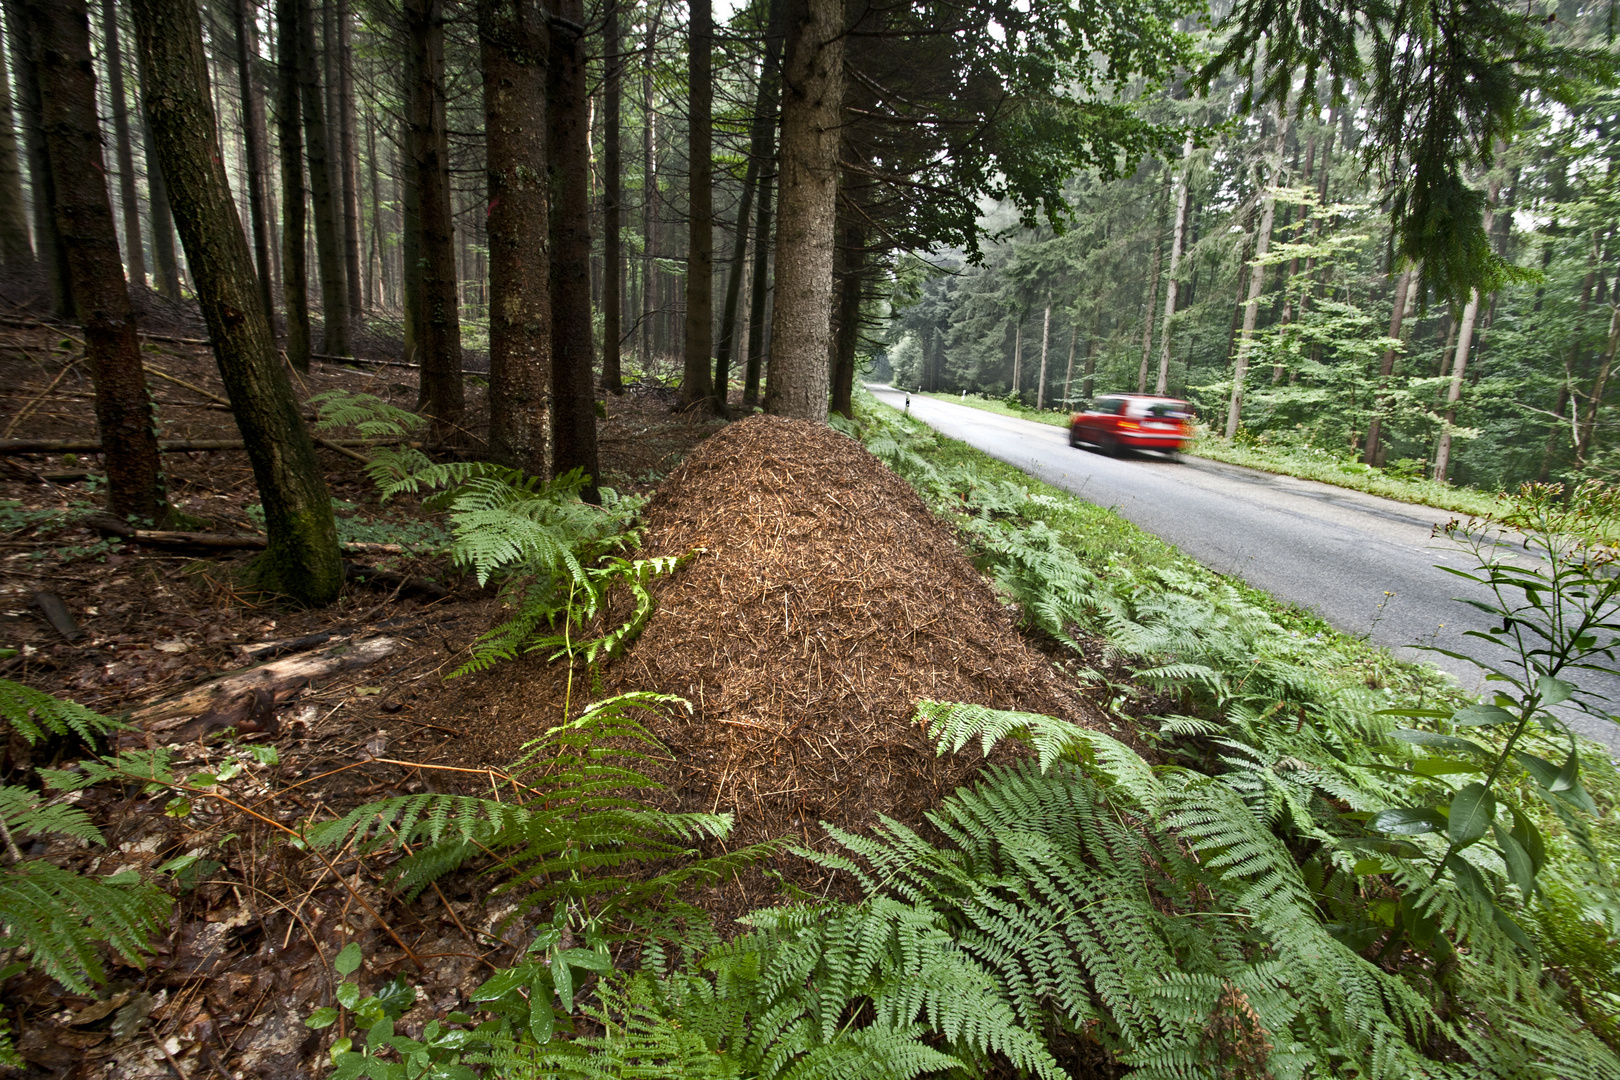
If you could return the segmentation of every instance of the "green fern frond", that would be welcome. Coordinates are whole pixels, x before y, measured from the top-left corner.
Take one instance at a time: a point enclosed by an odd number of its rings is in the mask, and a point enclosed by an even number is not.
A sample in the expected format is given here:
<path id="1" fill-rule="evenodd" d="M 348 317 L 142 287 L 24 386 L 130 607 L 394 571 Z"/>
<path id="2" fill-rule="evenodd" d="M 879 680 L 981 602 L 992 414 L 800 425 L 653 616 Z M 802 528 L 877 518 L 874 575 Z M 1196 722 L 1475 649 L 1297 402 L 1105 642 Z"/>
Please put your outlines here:
<path id="1" fill-rule="evenodd" d="M 0 819 L 13 837 L 60 835 L 98 844 L 104 842 L 102 835 L 82 808 L 62 803 L 45 803 L 33 792 L 26 788 L 4 784 L 0 789 Z"/>
<path id="2" fill-rule="evenodd" d="M 132 873 L 100 879 L 68 872 L 44 861 L 25 861 L 0 870 L 0 924 L 5 930 L 0 947 L 20 947 L 37 967 L 73 992 L 87 992 L 93 983 L 105 981 L 106 974 L 98 952 L 98 943 L 106 943 L 128 964 L 142 968 L 151 937 L 162 929 L 171 905 L 170 898 Z"/>
<path id="3" fill-rule="evenodd" d="M 315 430 L 325 432 L 340 429 L 354 429 L 362 438 L 388 438 L 405 439 L 425 426 L 426 420 L 418 414 L 393 406 L 374 395 L 336 389 L 313 395 L 308 401 L 316 410 Z"/>
<path id="4" fill-rule="evenodd" d="M 36 744 L 48 734 L 63 736 L 73 733 L 88 743 L 93 743 L 100 737 L 115 731 L 129 730 L 128 725 L 97 713 L 73 702 L 64 700 L 9 680 L 0 679 L 0 717 L 30 744 Z"/>

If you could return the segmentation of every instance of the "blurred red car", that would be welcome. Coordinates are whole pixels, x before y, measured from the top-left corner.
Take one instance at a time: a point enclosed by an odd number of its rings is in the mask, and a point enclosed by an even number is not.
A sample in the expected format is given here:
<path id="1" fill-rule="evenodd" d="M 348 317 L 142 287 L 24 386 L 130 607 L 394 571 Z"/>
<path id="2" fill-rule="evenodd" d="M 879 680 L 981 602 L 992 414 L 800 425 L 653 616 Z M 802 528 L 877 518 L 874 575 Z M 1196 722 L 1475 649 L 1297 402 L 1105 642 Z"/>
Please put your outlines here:
<path id="1" fill-rule="evenodd" d="M 1193 438 L 1193 417 L 1187 402 L 1164 397 L 1138 394 L 1120 394 L 1096 398 L 1088 410 L 1071 415 L 1070 424 L 1070 446 L 1088 444 L 1111 456 L 1116 456 L 1122 448 L 1158 451 L 1174 458 Z"/>

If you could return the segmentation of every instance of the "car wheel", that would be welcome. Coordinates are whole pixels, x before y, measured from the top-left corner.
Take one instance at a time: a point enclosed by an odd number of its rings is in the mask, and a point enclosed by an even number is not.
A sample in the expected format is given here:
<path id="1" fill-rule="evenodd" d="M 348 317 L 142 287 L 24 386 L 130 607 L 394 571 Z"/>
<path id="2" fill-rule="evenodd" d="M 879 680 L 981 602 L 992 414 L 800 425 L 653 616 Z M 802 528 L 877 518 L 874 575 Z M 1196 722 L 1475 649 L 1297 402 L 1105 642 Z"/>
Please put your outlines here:
<path id="1" fill-rule="evenodd" d="M 1115 458 L 1119 457 L 1121 448 L 1117 439 L 1111 436 L 1102 436 L 1099 441 L 1099 448 L 1104 455 Z"/>
<path id="2" fill-rule="evenodd" d="M 1167 458 L 1172 463 L 1182 463 L 1182 456 L 1180 451 L 1174 449 L 1167 452 Z"/>
<path id="3" fill-rule="evenodd" d="M 1071 427 L 1069 431 L 1068 441 L 1071 448 L 1077 448 L 1081 445 L 1078 437 L 1078 433 L 1076 429 Z"/>

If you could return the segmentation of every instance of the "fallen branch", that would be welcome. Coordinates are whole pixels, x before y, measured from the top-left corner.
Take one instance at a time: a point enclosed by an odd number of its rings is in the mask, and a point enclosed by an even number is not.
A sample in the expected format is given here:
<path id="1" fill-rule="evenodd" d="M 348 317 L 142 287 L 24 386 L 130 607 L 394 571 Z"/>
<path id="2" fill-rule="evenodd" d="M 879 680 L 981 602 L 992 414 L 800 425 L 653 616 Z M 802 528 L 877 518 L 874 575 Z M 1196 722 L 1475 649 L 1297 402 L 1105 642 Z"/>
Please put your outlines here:
<path id="1" fill-rule="evenodd" d="M 105 534 L 118 536 L 131 542 L 156 546 L 179 547 L 193 547 L 230 550 L 258 550 L 267 547 L 267 538 L 257 534 L 235 534 L 139 529 L 112 514 L 99 512 L 86 515 L 80 519 L 81 523 Z M 342 550 L 365 554 L 407 554 L 405 548 L 398 544 L 367 542 L 340 543 Z"/>
<path id="2" fill-rule="evenodd" d="M 37 453 L 46 454 L 78 453 L 99 454 L 104 451 L 100 440 L 18 440 L 0 440 L 0 456 Z M 164 453 L 233 450 L 246 449 L 243 440 L 161 440 L 158 444 L 159 451 Z M 394 439 L 351 439 L 329 440 L 317 438 L 317 442 L 334 449 L 349 447 L 369 447 L 391 445 L 405 445 L 420 450 L 424 444 L 419 441 L 404 442 Z"/>

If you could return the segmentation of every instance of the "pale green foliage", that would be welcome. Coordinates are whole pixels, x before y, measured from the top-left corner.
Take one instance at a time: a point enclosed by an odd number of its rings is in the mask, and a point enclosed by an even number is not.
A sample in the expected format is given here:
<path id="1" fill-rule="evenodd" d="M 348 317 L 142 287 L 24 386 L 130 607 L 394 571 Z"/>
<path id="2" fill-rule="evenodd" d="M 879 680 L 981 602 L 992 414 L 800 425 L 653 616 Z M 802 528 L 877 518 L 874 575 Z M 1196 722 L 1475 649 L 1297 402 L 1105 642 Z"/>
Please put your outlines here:
<path id="1" fill-rule="evenodd" d="M 415 413 L 391 405 L 374 395 L 335 389 L 311 396 L 308 403 L 316 408 L 318 419 L 314 426 L 317 431 L 327 432 L 342 429 L 351 429 L 364 438 L 405 440 L 426 426 L 426 420 Z"/>
<path id="2" fill-rule="evenodd" d="M 680 699 L 662 695 L 635 693 L 607 699 L 527 745 L 521 757 L 507 770 L 517 794 L 511 800 L 432 794 L 397 797 L 362 805 L 338 820 L 310 826 L 304 836 L 315 847 L 340 848 L 353 843 L 361 854 L 408 850 L 390 869 L 390 883 L 407 896 L 415 896 L 437 878 L 485 855 L 496 861 L 485 869 L 503 880 L 492 891 L 523 893 L 523 907 L 550 906 L 568 898 L 590 906 L 595 919 L 610 921 L 668 897 L 686 881 L 717 879 L 769 852 L 770 846 L 744 849 L 716 859 L 688 861 L 661 875 L 633 882 L 612 872 L 634 864 L 663 859 L 689 860 L 695 843 L 725 837 L 732 827 L 730 814 L 672 813 L 650 808 L 634 794 L 662 788 L 638 768 L 662 748 L 635 718 L 635 711 L 690 706 Z"/>
<path id="3" fill-rule="evenodd" d="M 12 851 L 31 840 L 60 836 L 86 843 L 103 843 L 103 838 L 83 810 L 69 804 L 49 801 L 22 786 L 0 785 L 0 815 L 7 851 L 0 853 L 7 863 L 0 872 L 0 948 L 20 947 L 31 963 L 71 990 L 82 993 L 107 978 L 99 948 L 105 943 L 127 963 L 142 967 L 150 936 L 160 930 L 171 904 L 168 897 L 132 872 L 101 878 L 66 871 L 42 859 L 12 861 Z M 92 738 L 125 726 L 82 707 L 6 680 L 0 680 L 0 716 L 31 745 L 49 733 Z"/>

